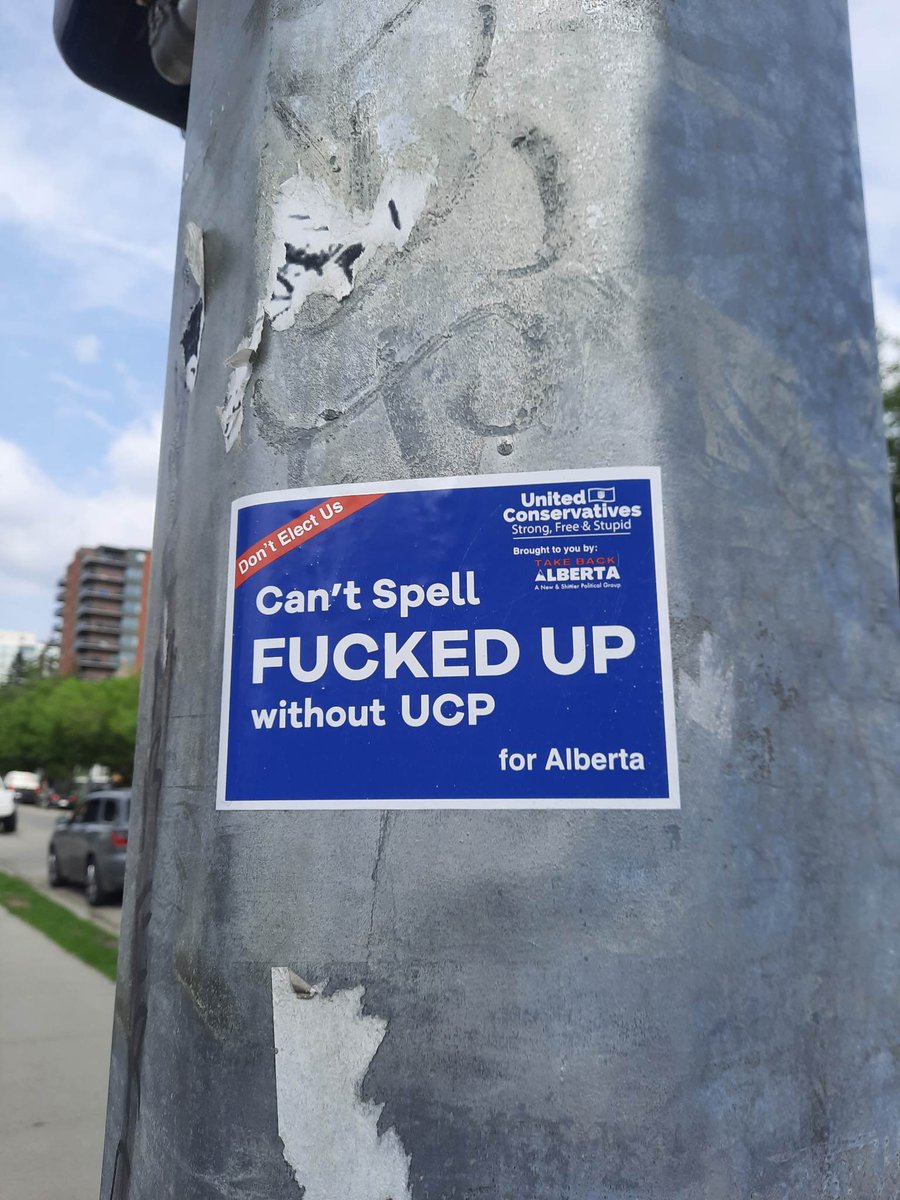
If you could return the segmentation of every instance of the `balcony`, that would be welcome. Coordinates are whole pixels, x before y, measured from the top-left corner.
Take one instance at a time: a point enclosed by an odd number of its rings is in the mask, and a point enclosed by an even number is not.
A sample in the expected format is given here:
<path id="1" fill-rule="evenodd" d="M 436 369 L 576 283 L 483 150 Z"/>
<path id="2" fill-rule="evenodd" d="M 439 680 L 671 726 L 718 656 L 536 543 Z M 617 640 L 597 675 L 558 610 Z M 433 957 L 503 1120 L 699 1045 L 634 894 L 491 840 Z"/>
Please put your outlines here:
<path id="1" fill-rule="evenodd" d="M 109 662 L 80 659 L 77 666 L 77 673 L 80 678 L 87 679 L 100 679 L 108 677 L 115 673 L 116 665 L 114 661 Z"/>
<path id="2" fill-rule="evenodd" d="M 98 652 L 103 655 L 107 654 L 118 655 L 118 640 L 94 634 L 89 634 L 75 637 L 75 651 L 79 654 Z"/>
<path id="3" fill-rule="evenodd" d="M 79 604 L 83 598 L 98 597 L 114 600 L 121 600 L 123 593 L 121 586 L 116 588 L 105 582 L 95 582 L 90 581 L 83 582 L 79 590 Z"/>
<path id="4" fill-rule="evenodd" d="M 122 566 L 126 563 L 127 551 L 104 547 L 97 547 L 85 553 L 81 560 L 82 566 Z"/>
<path id="5" fill-rule="evenodd" d="M 87 568 L 81 570 L 80 577 L 80 585 L 82 588 L 87 584 L 110 584 L 121 587 L 124 581 L 124 573 L 111 571 L 107 569 L 93 568 Z"/>
<path id="6" fill-rule="evenodd" d="M 76 649 L 77 664 L 81 667 L 87 666 L 97 668 L 115 669 L 118 663 L 118 654 L 114 652 L 95 650 L 80 650 Z"/>
<path id="7" fill-rule="evenodd" d="M 89 617 L 87 618 L 80 618 L 76 621 L 75 628 L 76 637 L 95 635 L 102 637 L 109 637 L 117 640 L 120 633 L 120 626 L 118 622 L 98 620 Z"/>
<path id="8" fill-rule="evenodd" d="M 105 622 L 119 624 L 121 615 L 121 604 L 116 602 L 115 598 L 103 597 L 92 597 L 79 604 L 76 613 L 76 620 L 89 619 L 98 619 Z"/>

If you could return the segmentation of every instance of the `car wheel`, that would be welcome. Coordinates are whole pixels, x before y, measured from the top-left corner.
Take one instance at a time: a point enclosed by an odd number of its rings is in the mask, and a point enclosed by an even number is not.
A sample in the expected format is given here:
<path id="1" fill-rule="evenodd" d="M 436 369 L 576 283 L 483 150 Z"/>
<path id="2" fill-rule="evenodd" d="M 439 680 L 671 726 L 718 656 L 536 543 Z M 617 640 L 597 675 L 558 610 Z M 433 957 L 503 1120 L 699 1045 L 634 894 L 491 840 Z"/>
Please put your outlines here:
<path id="1" fill-rule="evenodd" d="M 64 879 L 59 869 L 57 855 L 54 847 L 51 846 L 48 852 L 48 881 L 50 886 L 55 888 L 60 886 L 64 883 Z"/>
<path id="2" fill-rule="evenodd" d="M 101 882 L 98 869 L 93 859 L 88 859 L 86 866 L 86 876 L 85 893 L 88 904 L 93 907 L 102 904 L 106 894 Z"/>
<path id="3" fill-rule="evenodd" d="M 17 825 L 17 815 L 15 812 L 4 818 L 2 823 L 5 832 L 10 833 L 15 832 Z"/>

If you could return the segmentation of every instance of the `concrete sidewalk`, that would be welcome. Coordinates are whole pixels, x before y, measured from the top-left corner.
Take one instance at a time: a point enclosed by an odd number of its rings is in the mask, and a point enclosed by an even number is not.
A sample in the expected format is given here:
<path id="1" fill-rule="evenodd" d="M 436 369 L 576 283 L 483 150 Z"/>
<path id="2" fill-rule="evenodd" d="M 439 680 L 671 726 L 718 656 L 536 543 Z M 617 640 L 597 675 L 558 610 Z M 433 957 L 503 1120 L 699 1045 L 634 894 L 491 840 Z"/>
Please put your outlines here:
<path id="1" fill-rule="evenodd" d="M 99 1191 L 115 987 L 104 977 L 55 945 L 44 936 L 0 907 L 0 1200 L 95 1200 Z"/>

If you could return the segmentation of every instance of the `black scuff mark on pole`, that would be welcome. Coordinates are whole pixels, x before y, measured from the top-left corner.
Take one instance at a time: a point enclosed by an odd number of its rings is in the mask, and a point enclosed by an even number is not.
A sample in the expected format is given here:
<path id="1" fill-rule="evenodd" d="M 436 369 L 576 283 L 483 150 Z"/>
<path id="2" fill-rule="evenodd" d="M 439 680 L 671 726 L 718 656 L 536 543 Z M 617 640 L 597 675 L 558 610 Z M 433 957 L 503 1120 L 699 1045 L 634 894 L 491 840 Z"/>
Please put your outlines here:
<path id="1" fill-rule="evenodd" d="M 371 953 L 374 931 L 376 907 L 380 880 L 380 873 L 384 856 L 389 838 L 392 830 L 394 813 L 390 810 L 383 810 L 380 815 L 380 820 L 373 867 L 371 874 L 371 879 L 373 887 L 370 911 L 368 937 L 367 960 Z"/>
<path id="2" fill-rule="evenodd" d="M 365 245 L 361 242 L 355 242 L 348 245 L 340 243 L 330 245 L 324 250 L 313 250 L 309 245 L 301 246 L 285 243 L 285 258 L 283 264 L 276 273 L 276 281 L 283 290 L 282 295 L 273 290 L 271 301 L 290 302 L 296 287 L 288 273 L 293 268 L 303 272 L 311 272 L 321 279 L 329 264 L 339 268 L 349 283 L 354 284 L 354 265 L 365 252 Z"/>
<path id="3" fill-rule="evenodd" d="M 329 156 L 318 144 L 322 139 L 316 137 L 289 104 L 279 98 L 272 101 L 272 111 L 288 134 L 303 144 L 309 152 L 315 155 L 328 173 L 340 173 L 341 167 L 336 162 L 333 155 Z M 284 86 L 289 91 L 301 91 L 301 76 L 292 75 L 284 79 Z M 298 214 L 298 219 L 309 219 L 308 214 Z"/>
<path id="4" fill-rule="evenodd" d="M 566 197 L 559 156 L 551 138 L 535 127 L 511 139 L 511 145 L 523 158 L 531 171 L 543 212 L 544 228 L 541 248 L 534 262 L 500 272 L 509 278 L 519 278 L 536 274 L 546 269 L 559 259 L 566 241 L 563 219 Z"/>
<path id="5" fill-rule="evenodd" d="M 342 69 L 351 70 L 361 64 L 377 48 L 384 38 L 395 32 L 418 8 L 424 0 L 408 0 L 401 10 L 383 22 L 374 35 L 369 38 L 358 51 L 347 60 Z"/>
<path id="6" fill-rule="evenodd" d="M 182 347 L 186 376 L 189 374 L 191 360 L 199 357 L 200 336 L 202 328 L 204 312 L 204 304 L 202 299 L 199 299 L 192 309 L 180 343 Z"/>
<path id="7" fill-rule="evenodd" d="M 466 88 L 466 100 L 470 102 L 487 74 L 487 67 L 491 57 L 496 29 L 496 9 L 492 3 L 480 3 L 478 7 L 478 13 L 481 20 L 481 28 L 478 33 L 476 55 Z"/>
<path id="8" fill-rule="evenodd" d="M 525 352 L 532 361 L 535 381 L 542 378 L 547 351 L 547 333 L 529 317 L 507 304 L 480 306 L 464 314 L 443 330 L 425 339 L 406 358 L 398 359 L 390 347 L 380 347 L 375 377 L 320 414 L 320 422 L 312 426 L 286 419 L 262 396 L 255 397 L 254 405 L 261 436 L 272 445 L 294 444 L 306 448 L 314 443 L 329 422 L 349 423 L 360 417 L 377 401 L 385 401 L 390 417 L 395 405 L 394 396 L 416 368 L 433 358 L 454 337 L 469 337 L 486 323 L 495 318 L 521 338 Z M 520 409 L 511 424 L 481 423 L 468 404 L 445 403 L 445 408 L 452 422 L 482 437 L 514 436 L 544 421 L 547 409 L 552 406 L 553 400 L 535 383 L 529 403 Z"/>
<path id="9" fill-rule="evenodd" d="M 275 300 L 289 300 L 294 290 L 294 285 L 287 277 L 283 266 L 276 274 L 276 280 L 284 290 L 284 295 L 280 296 L 273 291 L 271 299 Z"/>
<path id="10" fill-rule="evenodd" d="M 400 230 L 402 227 L 397 206 L 394 200 L 390 198 L 388 205 L 388 207 L 392 222 L 396 229 Z"/>
<path id="11" fill-rule="evenodd" d="M 330 247 L 326 250 L 320 251 L 312 251 L 309 246 L 299 247 L 285 243 L 285 266 L 295 266 L 307 271 L 314 271 L 318 276 L 322 276 L 324 266 L 332 259 L 335 253 L 340 247 Z M 293 286 L 288 284 L 291 292 L 293 291 Z M 281 272 L 278 277 L 281 281 Z"/>
<path id="12" fill-rule="evenodd" d="M 343 249 L 340 254 L 335 257 L 336 263 L 343 271 L 349 283 L 353 283 L 353 266 L 356 261 L 364 252 L 365 248 L 362 243 L 357 242 L 350 245 Z"/>
<path id="13" fill-rule="evenodd" d="M 349 115 L 348 194 L 349 207 L 368 211 L 374 209 L 383 181 L 384 165 L 379 149 L 375 97 L 368 91 L 354 101 Z"/>

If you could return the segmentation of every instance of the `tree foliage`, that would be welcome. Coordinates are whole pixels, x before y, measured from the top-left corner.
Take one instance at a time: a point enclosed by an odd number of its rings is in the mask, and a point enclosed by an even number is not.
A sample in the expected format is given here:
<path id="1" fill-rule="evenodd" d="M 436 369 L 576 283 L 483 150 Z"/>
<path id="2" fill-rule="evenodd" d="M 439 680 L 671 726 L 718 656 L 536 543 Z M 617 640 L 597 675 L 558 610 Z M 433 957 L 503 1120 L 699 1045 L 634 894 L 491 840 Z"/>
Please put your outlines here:
<path id="1" fill-rule="evenodd" d="M 130 781 L 132 773 L 137 717 L 139 677 L 115 677 L 98 681 L 59 676 L 43 677 L 34 672 L 0 687 L 0 775 L 14 769 L 42 772 L 50 779 L 66 779 L 98 762 Z"/>

